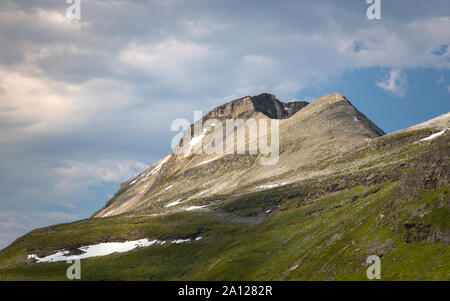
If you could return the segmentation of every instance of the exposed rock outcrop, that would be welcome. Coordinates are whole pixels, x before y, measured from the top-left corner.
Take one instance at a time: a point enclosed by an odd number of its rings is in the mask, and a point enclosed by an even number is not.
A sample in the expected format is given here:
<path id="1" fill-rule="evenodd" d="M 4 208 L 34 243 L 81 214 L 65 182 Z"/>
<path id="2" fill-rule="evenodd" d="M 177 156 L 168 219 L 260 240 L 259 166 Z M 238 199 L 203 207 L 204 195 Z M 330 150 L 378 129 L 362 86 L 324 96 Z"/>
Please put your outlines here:
<path id="1" fill-rule="evenodd" d="M 448 145 L 450 145 L 450 133 L 445 133 L 445 134 L 437 138 L 431 143 L 430 147 L 432 150 L 422 154 L 411 164 L 411 171 L 405 174 L 400 180 L 397 187 L 397 194 L 399 197 L 404 196 L 412 196 L 424 189 L 433 189 L 444 185 L 448 185 L 450 181 L 450 172 L 449 168 L 450 156 Z"/>
<path id="2" fill-rule="evenodd" d="M 283 119 L 288 118 L 293 115 L 309 103 L 302 101 L 296 101 L 287 103 L 283 103 L 276 98 L 274 94 L 263 93 L 255 96 L 246 96 L 232 101 L 217 107 L 206 114 L 205 119 L 210 118 L 225 118 L 248 117 L 252 114 L 258 112 L 262 113 L 272 119 Z"/>

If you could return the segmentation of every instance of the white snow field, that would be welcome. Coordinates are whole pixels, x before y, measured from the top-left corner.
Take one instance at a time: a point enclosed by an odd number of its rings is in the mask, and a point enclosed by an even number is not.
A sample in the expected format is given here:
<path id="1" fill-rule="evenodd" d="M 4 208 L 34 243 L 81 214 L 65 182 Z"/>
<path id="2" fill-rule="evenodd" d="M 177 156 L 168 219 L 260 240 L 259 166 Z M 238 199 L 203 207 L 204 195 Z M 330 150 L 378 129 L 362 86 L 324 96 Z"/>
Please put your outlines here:
<path id="1" fill-rule="evenodd" d="M 104 256 L 109 255 L 115 253 L 121 253 L 130 251 L 136 248 L 148 247 L 154 245 L 162 245 L 166 243 L 166 241 L 154 240 L 150 240 L 144 237 L 144 239 L 122 242 L 111 242 L 101 243 L 93 245 L 83 246 L 77 249 L 83 252 L 82 254 L 78 255 L 70 255 L 69 256 L 70 252 L 66 250 L 61 250 L 51 255 L 46 256 L 41 258 L 34 254 L 28 255 L 28 259 L 35 259 L 39 263 L 45 263 L 63 261 L 77 259 L 83 259 L 93 257 Z M 177 244 L 191 241 L 191 239 L 178 239 L 170 241 Z M 200 235 L 199 237 L 195 238 L 195 242 L 201 239 Z"/>

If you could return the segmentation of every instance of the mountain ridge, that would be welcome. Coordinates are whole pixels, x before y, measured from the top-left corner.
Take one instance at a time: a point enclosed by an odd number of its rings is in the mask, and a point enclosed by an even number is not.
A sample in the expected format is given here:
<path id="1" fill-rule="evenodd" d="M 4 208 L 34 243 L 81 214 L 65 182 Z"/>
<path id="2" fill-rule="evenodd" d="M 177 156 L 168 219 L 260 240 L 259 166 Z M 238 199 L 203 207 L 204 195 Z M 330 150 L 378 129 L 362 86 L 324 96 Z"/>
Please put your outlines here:
<path id="1" fill-rule="evenodd" d="M 218 106 L 207 113 L 204 117 L 205 119 L 212 118 L 235 118 L 244 115 L 247 117 L 253 113 L 259 112 L 272 119 L 283 119 L 288 118 L 307 105 L 308 103 L 304 101 L 296 101 L 283 103 L 276 98 L 275 95 L 267 93 L 263 93 L 253 96 L 246 96 L 239 98 Z"/>
<path id="2" fill-rule="evenodd" d="M 383 280 L 449 280 L 450 260 L 450 176 L 450 133 L 447 129 L 450 114 L 446 113 L 432 120 L 386 135 L 341 94 L 331 93 L 310 103 L 288 118 L 280 119 L 280 143 L 278 163 L 272 166 L 259 165 L 260 155 L 175 154 L 171 152 L 146 170 L 124 183 L 112 199 L 90 219 L 36 229 L 17 239 L 0 253 L 0 280 L 65 280 L 67 266 L 64 260 L 81 253 L 83 260 L 83 280 L 367 280 L 367 257 L 375 254 L 381 258 Z M 136 249 L 114 254 L 115 249 L 90 258 L 87 250 L 112 242 L 116 245 L 134 245 Z M 260 112 L 237 114 L 242 117 L 269 118 Z M 211 133 L 207 130 L 201 140 L 210 140 Z M 48 262 L 51 257 L 59 257 L 60 262 Z"/>
<path id="3" fill-rule="evenodd" d="M 342 151 L 354 144 L 362 143 L 366 140 L 384 135 L 384 132 L 353 106 L 342 94 L 335 92 L 318 98 L 308 104 L 301 102 L 296 103 L 298 110 L 288 117 L 283 109 L 284 103 L 280 102 L 274 95 L 265 93 L 250 97 L 242 97 L 215 108 L 205 115 L 201 120 L 205 121 L 211 118 L 220 118 L 223 123 L 223 118 L 270 118 L 269 115 L 280 119 L 280 163 L 272 167 L 262 167 L 254 164 L 259 156 L 250 155 L 234 156 L 197 154 L 187 155 L 176 155 L 170 152 L 161 160 L 157 162 L 140 174 L 121 185 L 120 193 L 113 198 L 117 203 L 110 200 L 105 207 L 94 215 L 95 217 L 116 215 L 131 210 L 140 210 L 148 206 L 164 206 L 171 199 L 189 200 L 201 193 L 204 197 L 225 193 L 259 181 L 267 181 L 278 174 L 283 174 L 306 165 L 326 154 L 315 150 L 332 145 L 341 147 Z M 218 168 L 220 163 L 234 166 L 225 173 L 218 174 L 213 170 L 208 170 L 206 163 L 215 164 Z M 291 145 L 299 141 L 303 141 L 302 149 L 290 151 Z M 286 182 L 297 181 L 300 177 L 285 177 L 277 180 Z M 199 164 L 205 164 L 200 167 L 204 170 L 200 175 L 194 174 L 198 169 Z M 211 135 L 205 134 L 201 141 L 209 141 Z M 168 182 L 166 187 L 157 188 L 160 182 Z M 237 162 L 246 162 L 241 168 Z M 178 180 L 170 181 L 171 177 Z M 159 169 L 154 169 L 162 164 Z M 170 191 L 165 189 L 170 186 Z"/>

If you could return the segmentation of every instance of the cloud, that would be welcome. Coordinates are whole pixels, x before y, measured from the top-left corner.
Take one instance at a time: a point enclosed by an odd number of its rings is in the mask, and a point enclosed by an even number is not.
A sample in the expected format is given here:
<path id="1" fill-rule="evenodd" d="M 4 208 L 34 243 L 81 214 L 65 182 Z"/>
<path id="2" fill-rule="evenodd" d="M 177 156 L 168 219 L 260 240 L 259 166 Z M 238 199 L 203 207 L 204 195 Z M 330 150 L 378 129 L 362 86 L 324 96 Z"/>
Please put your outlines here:
<path id="1" fill-rule="evenodd" d="M 431 53 L 438 56 L 442 56 L 446 54 L 448 50 L 449 46 L 449 44 L 443 44 L 445 45 L 441 45 L 435 49 L 433 49 Z"/>
<path id="2" fill-rule="evenodd" d="M 91 162 L 69 161 L 62 162 L 64 166 L 55 168 L 56 173 L 59 175 L 59 180 L 56 185 L 57 189 L 67 192 L 85 185 L 95 185 L 104 182 L 122 182 L 132 177 L 149 166 L 143 162 L 135 161 L 122 161 L 102 160 L 98 162 Z"/>
<path id="3" fill-rule="evenodd" d="M 111 197 L 110 193 L 118 189 L 118 184 L 133 176 L 148 166 L 148 165 L 139 161 L 123 160 L 101 160 L 92 162 L 86 161 L 59 161 L 53 162 L 47 159 L 42 162 L 42 158 L 26 158 L 19 155 L 18 161 L 4 161 L 0 162 L 0 176 L 3 188 L 0 192 L 0 234 L 0 248 L 4 247 L 15 238 L 35 228 L 57 223 L 71 221 L 90 216 L 94 211 L 98 209 Z M 102 193 L 103 187 L 107 187 L 106 193 Z"/>
<path id="4" fill-rule="evenodd" d="M 120 52 L 118 56 L 119 62 L 152 74 L 167 75 L 178 77 L 183 76 L 176 74 L 195 67 L 198 64 L 207 59 L 212 55 L 212 51 L 206 46 L 201 44 L 172 39 L 163 41 L 154 44 L 144 44 L 132 43 Z"/>
<path id="5" fill-rule="evenodd" d="M 110 114 L 116 114 L 128 106 L 133 105 L 137 98 L 132 87 L 122 82 L 109 79 L 97 78 L 81 83 L 73 83 L 46 78 L 42 76 L 29 75 L 18 71 L 5 69 L 0 71 L 0 125 L 3 129 L 0 133 L 0 141 L 4 143 L 32 139 L 39 135 L 56 135 L 76 131 L 91 125 L 95 122 L 100 120 L 99 116 L 105 118 Z"/>
<path id="6" fill-rule="evenodd" d="M 401 72 L 402 71 L 398 69 L 394 69 L 389 72 L 389 74 L 383 80 L 376 82 L 377 86 L 384 90 L 389 92 L 398 97 L 403 97 L 406 95 L 407 85 L 407 79 L 406 75 Z"/>

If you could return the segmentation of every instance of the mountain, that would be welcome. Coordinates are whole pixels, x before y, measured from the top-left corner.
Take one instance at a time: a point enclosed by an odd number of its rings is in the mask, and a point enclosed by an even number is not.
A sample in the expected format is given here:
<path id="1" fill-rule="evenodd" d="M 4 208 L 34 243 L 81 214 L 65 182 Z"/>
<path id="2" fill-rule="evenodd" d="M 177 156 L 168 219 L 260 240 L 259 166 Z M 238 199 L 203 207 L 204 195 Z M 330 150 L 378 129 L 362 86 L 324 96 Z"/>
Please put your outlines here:
<path id="1" fill-rule="evenodd" d="M 288 118 L 307 105 L 308 103 L 304 101 L 295 101 L 283 103 L 277 99 L 273 94 L 264 93 L 256 96 L 248 96 L 231 101 L 212 110 L 204 118 L 227 118 L 248 117 L 256 113 L 261 113 L 269 118 L 276 119 L 283 119 Z"/>
<path id="2" fill-rule="evenodd" d="M 259 155 L 219 155 L 191 154 L 187 157 L 185 151 L 180 155 L 168 154 L 160 161 L 130 180 L 122 184 L 118 192 L 95 217 L 111 216 L 130 211 L 137 211 L 147 208 L 162 208 L 174 200 L 187 201 L 199 196 L 205 197 L 220 194 L 235 194 L 251 191 L 259 186 L 296 182 L 318 173 L 325 174 L 335 172 L 334 168 L 318 168 L 310 163 L 332 156 L 339 156 L 368 139 L 381 136 L 385 133 L 359 111 L 341 94 L 333 93 L 317 99 L 309 104 L 305 102 L 295 102 L 284 104 L 269 94 L 241 98 L 218 107 L 207 114 L 203 120 L 219 117 L 223 123 L 225 118 L 268 118 L 280 120 L 280 151 L 278 163 L 274 166 L 263 166 L 259 164 Z M 200 136 L 199 142 L 211 139 L 212 132 L 208 131 Z M 289 108 L 291 116 L 285 108 Z M 227 136 L 222 139 L 227 142 Z M 247 140 L 247 145 L 252 143 Z"/>
<path id="3" fill-rule="evenodd" d="M 185 135 L 176 148 L 146 170 L 123 183 L 112 199 L 89 219 L 37 229 L 21 237 L 0 252 L 0 279 L 65 279 L 67 265 L 64 260 L 69 256 L 82 256 L 83 279 L 183 280 L 366 280 L 367 257 L 374 254 L 381 258 L 382 280 L 449 280 L 450 260 L 449 139 L 450 113 L 394 133 L 386 134 L 339 93 L 331 93 L 309 103 L 298 101 L 283 103 L 272 94 L 263 94 L 240 98 L 215 108 L 187 129 L 184 134 L 195 134 L 189 142 Z M 278 124 L 279 145 L 274 164 L 264 165 L 262 160 L 274 155 L 255 150 L 256 141 L 277 136 L 276 130 L 259 137 L 245 136 L 246 154 L 226 154 L 239 145 L 233 131 L 216 131 L 220 127 L 225 128 L 229 118 L 255 121 L 259 132 L 264 124 Z M 217 132 L 222 135 L 225 153 L 211 154 L 197 152 L 202 144 L 217 146 Z M 121 253 L 108 254 L 111 249 Z"/>

